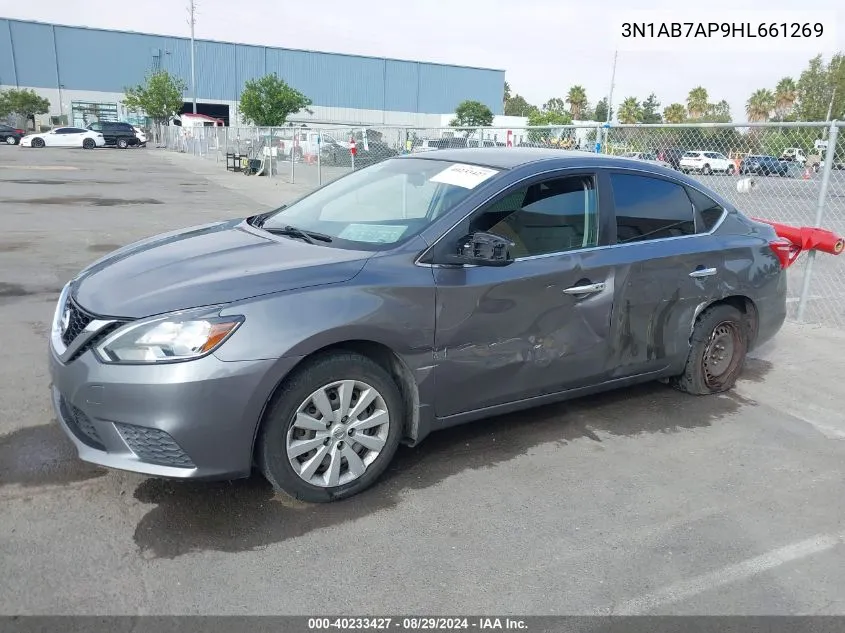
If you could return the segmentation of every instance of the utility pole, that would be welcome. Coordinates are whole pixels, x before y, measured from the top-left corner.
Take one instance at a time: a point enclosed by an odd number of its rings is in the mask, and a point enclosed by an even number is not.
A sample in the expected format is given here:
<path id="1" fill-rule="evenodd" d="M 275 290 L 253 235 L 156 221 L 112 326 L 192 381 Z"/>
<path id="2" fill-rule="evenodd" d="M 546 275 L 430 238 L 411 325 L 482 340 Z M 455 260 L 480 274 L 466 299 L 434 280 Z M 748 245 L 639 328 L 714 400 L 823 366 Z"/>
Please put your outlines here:
<path id="1" fill-rule="evenodd" d="M 610 88 L 607 100 L 607 113 L 604 130 L 603 139 L 603 144 L 604 152 L 607 153 L 608 133 L 609 125 L 611 120 L 612 104 L 613 93 L 615 85 L 615 79 L 618 55 L 618 49 L 614 53 L 614 58 L 612 70 L 612 74 Z"/>
<path id="2" fill-rule="evenodd" d="M 191 31 L 190 40 L 191 70 L 191 87 L 193 107 L 193 114 L 197 114 L 196 84 L 195 81 L 195 48 L 194 39 L 196 18 L 195 20 L 196 6 L 195 0 L 190 0 L 189 5 L 189 22 Z"/>

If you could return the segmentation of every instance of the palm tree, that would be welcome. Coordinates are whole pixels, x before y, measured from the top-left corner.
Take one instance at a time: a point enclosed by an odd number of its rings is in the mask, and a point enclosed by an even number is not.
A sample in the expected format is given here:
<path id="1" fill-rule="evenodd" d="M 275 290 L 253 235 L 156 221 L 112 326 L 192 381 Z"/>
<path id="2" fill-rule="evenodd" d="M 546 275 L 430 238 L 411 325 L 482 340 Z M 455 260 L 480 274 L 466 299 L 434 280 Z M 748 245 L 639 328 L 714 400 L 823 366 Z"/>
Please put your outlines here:
<path id="1" fill-rule="evenodd" d="M 757 89 L 746 102 L 746 113 L 749 122 L 763 122 L 768 121 L 771 113 L 775 106 L 775 96 L 769 89 Z"/>
<path id="2" fill-rule="evenodd" d="M 797 99 L 797 87 L 795 81 L 789 77 L 784 77 L 777 84 L 774 97 L 775 101 L 774 108 L 778 118 L 783 120 L 792 109 Z"/>
<path id="3" fill-rule="evenodd" d="M 635 97 L 627 97 L 621 104 L 619 109 L 618 118 L 619 122 L 625 124 L 635 123 L 639 121 L 642 113 L 640 105 Z"/>
<path id="4" fill-rule="evenodd" d="M 709 100 L 709 96 L 707 91 L 702 85 L 690 90 L 687 99 L 687 109 L 691 118 L 699 118 L 707 112 Z"/>
<path id="5" fill-rule="evenodd" d="M 587 97 L 585 89 L 579 85 L 574 85 L 569 89 L 566 100 L 570 107 L 570 114 L 574 120 L 580 120 L 581 116 L 587 107 Z"/>
<path id="6" fill-rule="evenodd" d="M 664 109 L 663 114 L 664 120 L 668 123 L 682 123 L 686 118 L 686 109 L 684 105 L 680 103 L 672 103 Z"/>

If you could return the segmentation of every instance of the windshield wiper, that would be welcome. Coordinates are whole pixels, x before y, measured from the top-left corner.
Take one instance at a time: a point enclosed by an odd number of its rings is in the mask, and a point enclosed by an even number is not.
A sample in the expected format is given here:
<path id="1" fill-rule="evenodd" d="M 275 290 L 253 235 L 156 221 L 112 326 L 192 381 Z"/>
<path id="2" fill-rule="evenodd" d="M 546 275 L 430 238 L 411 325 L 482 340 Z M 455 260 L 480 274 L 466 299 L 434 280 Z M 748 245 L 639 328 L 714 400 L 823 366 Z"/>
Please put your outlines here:
<path id="1" fill-rule="evenodd" d="M 288 225 L 280 228 L 274 227 L 269 228 L 261 227 L 266 231 L 274 234 L 283 235 L 300 238 L 311 244 L 315 244 L 315 240 L 329 243 L 332 242 L 332 237 L 328 235 L 316 232 L 303 230 L 293 226 Z"/>
<path id="2" fill-rule="evenodd" d="M 263 224 L 271 217 L 277 213 L 281 211 L 287 207 L 287 205 L 283 205 L 275 209 L 259 214 L 249 217 L 246 220 L 248 224 L 257 228 L 262 228 Z"/>

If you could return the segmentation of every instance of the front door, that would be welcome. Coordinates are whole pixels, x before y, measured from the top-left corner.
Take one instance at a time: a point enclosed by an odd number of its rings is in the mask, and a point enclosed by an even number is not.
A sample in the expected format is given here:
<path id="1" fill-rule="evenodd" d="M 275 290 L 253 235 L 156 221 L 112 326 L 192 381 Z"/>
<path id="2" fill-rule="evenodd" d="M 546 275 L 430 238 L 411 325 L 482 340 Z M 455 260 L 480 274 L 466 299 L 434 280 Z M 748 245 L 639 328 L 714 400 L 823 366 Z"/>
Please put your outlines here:
<path id="1" fill-rule="evenodd" d="M 606 264 L 602 249 L 601 196 L 597 196 L 597 175 L 569 173 L 515 187 L 496 198 L 443 238 L 457 244 L 465 234 L 483 230 L 509 238 L 514 243 L 512 264 L 502 267 L 470 266 L 434 266 L 437 305 L 435 342 L 436 358 L 436 415 L 443 417 L 568 389 L 601 380 L 607 366 L 609 333 L 614 291 L 614 269 Z"/>

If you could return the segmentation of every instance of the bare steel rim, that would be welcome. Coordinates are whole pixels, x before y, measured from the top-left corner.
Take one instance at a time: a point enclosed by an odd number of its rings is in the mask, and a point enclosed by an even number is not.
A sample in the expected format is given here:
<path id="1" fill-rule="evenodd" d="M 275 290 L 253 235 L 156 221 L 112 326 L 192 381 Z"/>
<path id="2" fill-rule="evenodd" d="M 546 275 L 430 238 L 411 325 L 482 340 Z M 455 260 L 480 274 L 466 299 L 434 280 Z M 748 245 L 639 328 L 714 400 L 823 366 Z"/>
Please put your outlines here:
<path id="1" fill-rule="evenodd" d="M 739 325 L 731 321 L 725 321 L 720 323 L 714 328 L 704 352 L 702 361 L 705 384 L 712 389 L 722 388 L 733 374 L 741 361 L 740 351 L 742 347 L 741 333 Z"/>
<path id="2" fill-rule="evenodd" d="M 386 444 L 390 427 L 390 414 L 383 396 L 373 386 L 358 380 L 340 380 L 326 385 L 314 391 L 298 408 L 287 435 L 287 454 L 291 465 L 300 478 L 311 485 L 326 488 L 347 484 L 361 477 L 376 459 Z"/>

